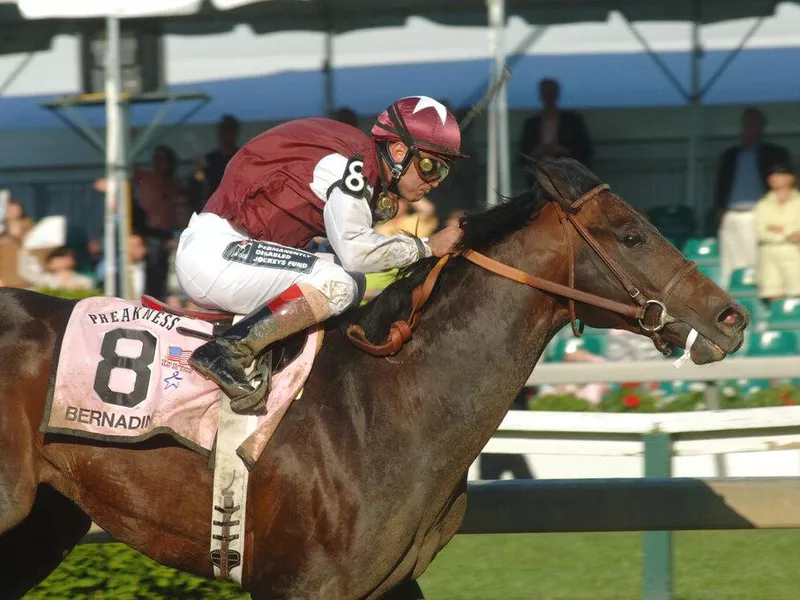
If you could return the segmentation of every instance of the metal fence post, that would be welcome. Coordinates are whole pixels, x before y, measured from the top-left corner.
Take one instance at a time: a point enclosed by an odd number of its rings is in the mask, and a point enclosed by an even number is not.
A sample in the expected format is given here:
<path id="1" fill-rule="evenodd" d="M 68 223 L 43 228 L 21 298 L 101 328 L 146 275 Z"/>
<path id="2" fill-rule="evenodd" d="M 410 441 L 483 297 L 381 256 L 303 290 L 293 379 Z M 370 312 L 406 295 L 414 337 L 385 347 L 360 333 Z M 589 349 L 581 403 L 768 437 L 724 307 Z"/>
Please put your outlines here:
<path id="1" fill-rule="evenodd" d="M 668 531 L 643 532 L 643 600 L 672 600 L 672 570 L 673 562 L 672 533 Z M 671 463 L 672 457 L 671 437 L 666 434 L 647 434 L 643 436 L 644 446 L 644 471 L 645 477 L 672 477 Z"/>

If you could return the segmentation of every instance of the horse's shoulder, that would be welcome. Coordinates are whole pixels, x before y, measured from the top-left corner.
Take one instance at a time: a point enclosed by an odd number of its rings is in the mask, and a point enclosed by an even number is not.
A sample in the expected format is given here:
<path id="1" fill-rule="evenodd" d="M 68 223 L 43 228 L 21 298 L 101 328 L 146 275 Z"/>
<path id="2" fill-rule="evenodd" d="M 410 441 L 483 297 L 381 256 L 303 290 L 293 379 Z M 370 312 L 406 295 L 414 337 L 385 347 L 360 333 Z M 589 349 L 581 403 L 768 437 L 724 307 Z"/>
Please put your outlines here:
<path id="1" fill-rule="evenodd" d="M 0 329 L 6 329 L 26 325 L 33 321 L 50 324 L 56 329 L 65 327 L 76 301 L 54 297 L 28 290 L 16 288 L 0 288 Z"/>

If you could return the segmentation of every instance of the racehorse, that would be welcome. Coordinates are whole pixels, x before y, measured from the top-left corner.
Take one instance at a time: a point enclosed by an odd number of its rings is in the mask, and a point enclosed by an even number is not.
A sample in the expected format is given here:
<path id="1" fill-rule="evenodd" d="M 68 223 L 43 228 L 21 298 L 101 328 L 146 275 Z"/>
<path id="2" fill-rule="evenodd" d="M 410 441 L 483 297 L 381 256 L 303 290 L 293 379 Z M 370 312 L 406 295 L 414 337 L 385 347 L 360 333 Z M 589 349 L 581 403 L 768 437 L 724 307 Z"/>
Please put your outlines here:
<path id="1" fill-rule="evenodd" d="M 615 327 L 645 334 L 662 346 L 683 346 L 692 328 L 700 333 L 690 350 L 694 363 L 714 362 L 739 349 L 750 315 L 676 250 L 647 221 L 576 161 L 564 159 L 533 164 L 536 182 L 530 190 L 487 211 L 463 219 L 462 251 L 442 266 L 412 340 L 389 356 L 375 357 L 352 345 L 343 332 L 358 324 L 371 342 L 382 342 L 392 322 L 409 312 L 411 291 L 430 279 L 436 258 L 413 264 L 373 302 L 329 324 L 325 342 L 301 397 L 293 403 L 250 475 L 246 539 L 249 549 L 243 584 L 255 599 L 321 598 L 327 600 L 373 599 L 410 600 L 424 598 L 416 580 L 458 530 L 466 509 L 466 472 L 503 419 L 553 334 L 575 318 L 593 327 Z M 209 553 L 212 475 L 206 458 L 163 437 L 133 446 L 118 446 L 39 433 L 58 338 L 62 336 L 74 303 L 20 290 L 0 290 L 0 533 L 0 581 L 4 598 L 19 596 L 46 577 L 88 530 L 91 519 L 116 538 L 165 565 L 204 576 L 213 576 Z M 537 276 L 556 286 L 557 293 L 532 286 Z M 474 251 L 480 251 L 496 263 L 473 264 Z M 564 296 L 572 287 L 585 293 L 576 300 Z"/>

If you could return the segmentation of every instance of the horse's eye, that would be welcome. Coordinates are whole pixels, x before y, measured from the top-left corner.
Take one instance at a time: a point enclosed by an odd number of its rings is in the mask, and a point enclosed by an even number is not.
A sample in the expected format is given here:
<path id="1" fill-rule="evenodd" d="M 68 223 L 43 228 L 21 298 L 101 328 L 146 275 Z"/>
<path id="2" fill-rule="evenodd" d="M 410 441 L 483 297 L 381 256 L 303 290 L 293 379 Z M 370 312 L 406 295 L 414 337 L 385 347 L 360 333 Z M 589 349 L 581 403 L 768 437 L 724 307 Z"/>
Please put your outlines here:
<path id="1" fill-rule="evenodd" d="M 643 236 L 627 234 L 629 235 L 624 236 L 622 241 L 625 246 L 630 248 L 643 243 Z"/>

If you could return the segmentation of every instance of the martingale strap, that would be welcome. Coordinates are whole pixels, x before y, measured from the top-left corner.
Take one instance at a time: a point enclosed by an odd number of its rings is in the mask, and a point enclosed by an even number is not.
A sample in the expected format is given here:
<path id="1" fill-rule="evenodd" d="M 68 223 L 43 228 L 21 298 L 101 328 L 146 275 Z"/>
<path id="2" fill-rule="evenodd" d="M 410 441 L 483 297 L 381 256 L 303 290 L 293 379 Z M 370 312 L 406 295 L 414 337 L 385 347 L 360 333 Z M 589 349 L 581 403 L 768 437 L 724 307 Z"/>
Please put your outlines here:
<path id="1" fill-rule="evenodd" d="M 422 285 L 414 289 L 412 293 L 412 307 L 410 315 L 407 321 L 399 320 L 392 324 L 386 340 L 380 344 L 373 344 L 368 340 L 364 331 L 360 326 L 353 324 L 347 328 L 346 335 L 350 342 L 366 352 L 375 356 L 392 356 L 398 353 L 413 334 L 420 321 L 422 309 L 427 302 L 442 270 L 449 260 L 450 254 L 441 257 L 426 278 Z"/>

